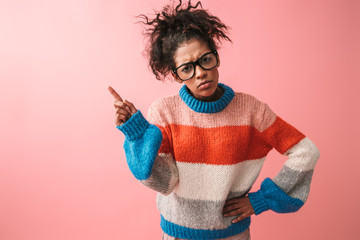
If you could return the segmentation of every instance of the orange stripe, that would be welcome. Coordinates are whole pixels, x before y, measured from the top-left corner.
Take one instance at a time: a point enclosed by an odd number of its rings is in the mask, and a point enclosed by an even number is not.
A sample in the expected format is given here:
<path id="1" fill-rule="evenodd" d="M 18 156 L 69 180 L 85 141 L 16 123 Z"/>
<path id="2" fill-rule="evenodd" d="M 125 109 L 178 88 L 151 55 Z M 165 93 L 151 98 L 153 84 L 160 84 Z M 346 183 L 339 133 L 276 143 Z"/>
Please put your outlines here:
<path id="1" fill-rule="evenodd" d="M 279 117 L 277 115 L 277 117 L 272 125 L 264 131 L 263 130 L 262 134 L 266 142 L 273 147 L 282 154 L 283 154 L 293 146 L 297 144 L 299 142 L 306 136 L 294 127 Z"/>
<path id="2" fill-rule="evenodd" d="M 161 130 L 163 137 L 162 142 L 159 151 L 159 153 L 172 153 L 174 156 L 173 151 L 171 147 L 172 145 L 172 140 L 170 136 L 171 136 L 171 131 L 169 127 L 164 127 L 159 125 L 155 125 Z"/>
<path id="3" fill-rule="evenodd" d="M 235 164 L 245 160 L 256 159 L 264 157 L 273 148 L 261 139 L 261 133 L 253 127 L 247 126 L 226 126 L 214 128 L 201 128 L 192 126 L 174 125 L 169 125 L 172 138 L 171 142 L 173 147 L 172 152 L 177 162 L 200 163 L 223 165 Z M 165 144 L 162 150 L 168 149 L 171 147 Z M 166 132 L 166 129 L 161 129 Z"/>

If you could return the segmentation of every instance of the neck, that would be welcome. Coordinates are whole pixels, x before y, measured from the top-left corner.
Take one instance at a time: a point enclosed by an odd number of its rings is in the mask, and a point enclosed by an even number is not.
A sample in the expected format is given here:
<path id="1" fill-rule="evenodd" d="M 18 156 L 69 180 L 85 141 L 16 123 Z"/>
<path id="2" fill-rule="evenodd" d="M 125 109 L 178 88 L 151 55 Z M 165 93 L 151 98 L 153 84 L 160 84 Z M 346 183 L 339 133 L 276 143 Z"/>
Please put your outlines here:
<path id="1" fill-rule="evenodd" d="M 179 93 L 181 98 L 187 105 L 190 108 L 196 112 L 203 113 L 216 113 L 221 111 L 226 108 L 226 107 L 231 101 L 235 95 L 234 91 L 229 87 L 222 83 L 218 83 L 218 87 L 214 94 L 206 98 L 206 100 L 195 98 L 190 92 L 185 85 L 180 89 Z"/>

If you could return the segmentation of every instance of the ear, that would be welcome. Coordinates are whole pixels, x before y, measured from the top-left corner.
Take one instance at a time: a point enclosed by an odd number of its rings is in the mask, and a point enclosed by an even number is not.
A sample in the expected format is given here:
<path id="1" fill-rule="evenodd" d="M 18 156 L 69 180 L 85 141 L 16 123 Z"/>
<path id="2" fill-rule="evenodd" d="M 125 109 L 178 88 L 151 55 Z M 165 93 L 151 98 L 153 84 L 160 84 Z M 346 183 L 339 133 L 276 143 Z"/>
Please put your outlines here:
<path id="1" fill-rule="evenodd" d="M 216 67 L 220 67 L 220 61 L 221 63 L 220 59 L 220 56 L 218 52 L 217 54 L 218 62 L 218 66 Z"/>
<path id="2" fill-rule="evenodd" d="M 174 72 L 171 72 L 172 75 L 175 81 L 181 84 L 182 83 L 184 82 L 180 80 Z"/>

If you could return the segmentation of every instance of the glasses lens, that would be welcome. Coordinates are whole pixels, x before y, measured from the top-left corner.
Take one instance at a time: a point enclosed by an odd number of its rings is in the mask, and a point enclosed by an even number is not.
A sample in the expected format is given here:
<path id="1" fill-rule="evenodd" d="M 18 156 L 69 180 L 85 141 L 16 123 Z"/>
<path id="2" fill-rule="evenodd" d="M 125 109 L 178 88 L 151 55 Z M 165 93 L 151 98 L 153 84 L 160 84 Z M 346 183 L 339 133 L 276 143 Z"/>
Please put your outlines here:
<path id="1" fill-rule="evenodd" d="M 200 59 L 199 58 L 199 63 L 203 69 L 209 70 L 215 67 L 216 67 L 217 63 L 217 59 L 215 54 L 213 53 L 209 53 L 205 55 Z"/>
<path id="2" fill-rule="evenodd" d="M 206 70 L 209 70 L 214 68 L 217 66 L 218 62 L 216 53 L 212 52 L 209 52 L 204 55 L 197 61 L 193 63 L 184 64 L 176 69 L 176 73 L 181 80 L 187 80 L 193 77 L 195 70 L 194 65 L 195 67 L 197 63 L 200 67 Z"/>
<path id="3" fill-rule="evenodd" d="M 188 64 L 186 64 L 177 69 L 177 73 L 179 77 L 183 80 L 186 80 L 192 77 L 194 73 L 194 68 L 192 64 L 190 63 Z"/>

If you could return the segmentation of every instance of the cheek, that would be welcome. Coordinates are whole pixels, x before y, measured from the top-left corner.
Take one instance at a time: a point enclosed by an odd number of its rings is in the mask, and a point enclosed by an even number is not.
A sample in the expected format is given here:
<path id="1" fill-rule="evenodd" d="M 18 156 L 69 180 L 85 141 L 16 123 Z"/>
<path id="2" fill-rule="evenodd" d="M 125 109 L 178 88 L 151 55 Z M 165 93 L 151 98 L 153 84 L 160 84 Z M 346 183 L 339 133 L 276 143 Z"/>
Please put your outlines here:
<path id="1" fill-rule="evenodd" d="M 189 84 L 189 89 L 191 89 L 193 91 L 197 91 L 197 84 L 196 86 L 195 82 L 191 82 L 193 83 Z"/>
<path id="2" fill-rule="evenodd" d="M 218 80 L 219 74 L 217 67 L 216 69 L 215 69 L 211 72 L 211 76 L 213 79 L 214 80 Z"/>
<path id="3" fill-rule="evenodd" d="M 196 87 L 193 87 L 196 85 L 192 82 L 189 82 L 192 80 L 189 80 L 184 83 L 188 88 L 189 89 L 192 91 L 194 91 Z"/>

